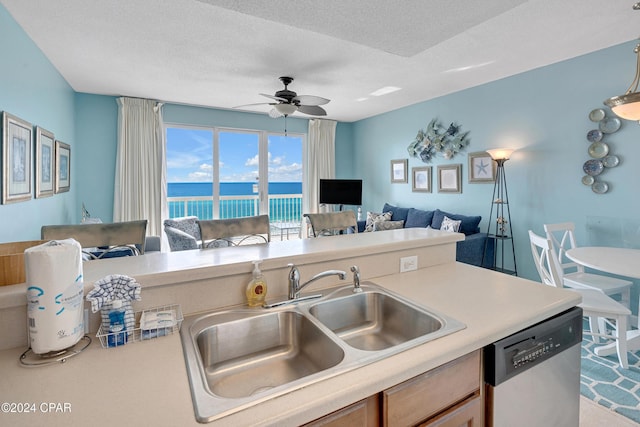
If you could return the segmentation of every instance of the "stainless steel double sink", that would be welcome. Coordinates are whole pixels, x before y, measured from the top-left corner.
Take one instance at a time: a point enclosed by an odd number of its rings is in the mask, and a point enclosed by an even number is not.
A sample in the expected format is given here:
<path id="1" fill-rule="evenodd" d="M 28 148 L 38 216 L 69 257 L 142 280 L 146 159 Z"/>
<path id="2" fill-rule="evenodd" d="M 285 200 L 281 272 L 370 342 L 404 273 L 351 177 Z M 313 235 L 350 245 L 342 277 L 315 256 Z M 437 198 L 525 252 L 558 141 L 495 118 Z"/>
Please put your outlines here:
<path id="1" fill-rule="evenodd" d="M 217 311 L 186 317 L 182 325 L 181 337 L 196 417 L 199 422 L 210 422 L 260 402 L 382 359 L 410 348 L 463 329 L 465 325 L 447 316 L 418 305 L 370 282 L 363 282 L 360 293 L 354 293 L 351 285 L 326 290 L 322 298 L 292 303 L 269 309 L 238 309 Z"/>

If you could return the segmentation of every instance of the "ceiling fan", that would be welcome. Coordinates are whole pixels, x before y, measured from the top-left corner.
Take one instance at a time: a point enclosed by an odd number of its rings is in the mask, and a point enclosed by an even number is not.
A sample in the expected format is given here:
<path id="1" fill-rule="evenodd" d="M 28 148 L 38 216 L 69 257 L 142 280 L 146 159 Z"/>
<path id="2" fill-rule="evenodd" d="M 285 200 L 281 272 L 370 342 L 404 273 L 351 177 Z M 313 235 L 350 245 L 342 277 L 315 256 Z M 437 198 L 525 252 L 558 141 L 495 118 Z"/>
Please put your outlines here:
<path id="1" fill-rule="evenodd" d="M 319 116 L 324 116 L 328 113 L 319 105 L 327 104 L 330 100 L 322 97 L 310 95 L 297 95 L 297 93 L 288 89 L 288 85 L 292 83 L 294 79 L 290 77 L 283 76 L 278 79 L 284 84 L 284 89 L 277 91 L 274 95 L 270 95 L 262 93 L 259 94 L 278 102 L 270 102 L 251 104 L 239 106 L 234 108 L 258 105 L 271 105 L 274 107 L 269 113 L 269 117 L 276 118 L 284 116 L 286 117 L 297 111 L 304 114 Z"/>

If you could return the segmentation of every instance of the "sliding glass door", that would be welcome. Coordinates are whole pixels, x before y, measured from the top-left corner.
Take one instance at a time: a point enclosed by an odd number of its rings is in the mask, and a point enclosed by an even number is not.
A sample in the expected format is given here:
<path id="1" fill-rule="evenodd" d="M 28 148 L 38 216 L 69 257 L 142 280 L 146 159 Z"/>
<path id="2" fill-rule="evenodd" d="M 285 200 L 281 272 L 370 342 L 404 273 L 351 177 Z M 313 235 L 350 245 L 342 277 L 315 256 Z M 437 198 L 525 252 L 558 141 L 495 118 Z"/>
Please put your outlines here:
<path id="1" fill-rule="evenodd" d="M 281 135 L 258 131 L 216 128 L 177 127 L 167 126 L 167 165 L 169 212 L 171 217 L 194 215 L 201 219 L 228 218 L 269 214 L 271 222 L 286 227 L 300 222 L 302 203 L 302 166 L 304 135 Z"/>

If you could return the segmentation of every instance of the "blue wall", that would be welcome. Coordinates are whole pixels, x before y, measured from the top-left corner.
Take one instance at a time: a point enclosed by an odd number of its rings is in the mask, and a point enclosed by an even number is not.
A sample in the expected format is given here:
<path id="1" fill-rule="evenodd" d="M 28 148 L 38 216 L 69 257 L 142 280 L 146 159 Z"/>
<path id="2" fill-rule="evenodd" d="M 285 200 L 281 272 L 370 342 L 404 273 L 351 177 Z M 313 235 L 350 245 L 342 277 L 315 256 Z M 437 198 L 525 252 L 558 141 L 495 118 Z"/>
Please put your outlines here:
<path id="1" fill-rule="evenodd" d="M 635 244 L 623 241 L 622 225 L 638 223 L 639 202 L 634 190 L 640 181 L 635 163 L 640 159 L 640 125 L 624 121 L 621 130 L 605 139 L 622 163 L 602 176 L 611 186 L 607 194 L 597 195 L 580 183 L 583 162 L 588 159 L 586 133 L 595 126 L 587 117 L 591 109 L 603 107 L 602 100 L 626 90 L 636 65 L 631 42 L 353 123 L 338 123 L 336 143 L 336 165 L 338 178 L 364 178 L 364 210 L 378 211 L 384 202 L 483 216 L 482 229 L 487 228 L 493 185 L 468 183 L 467 153 L 503 146 L 517 148 L 506 168 L 519 271 L 523 276 L 536 279 L 528 246 L 527 229 L 542 233 L 543 222 L 576 221 L 579 244 L 586 244 L 610 234 L 610 244 Z M 81 203 L 85 203 L 93 215 L 108 220 L 112 219 L 113 177 L 115 168 L 117 109 L 115 97 L 75 93 L 0 4 L 0 49 L 13 64 L 0 67 L 0 108 L 53 132 L 57 138 L 72 145 L 72 170 L 71 191 L 46 198 L 0 206 L 0 242 L 38 238 L 41 224 L 78 223 Z M 457 121 L 470 135 L 471 142 L 466 151 L 450 160 L 439 158 L 434 161 L 433 187 L 437 188 L 435 169 L 438 164 L 462 163 L 462 194 L 412 193 L 410 184 L 390 184 L 390 160 L 408 158 L 406 147 L 434 116 L 446 123 Z M 172 104 L 164 106 L 165 122 L 283 131 L 283 119 L 273 120 L 263 115 Z M 288 131 L 307 133 L 308 120 L 300 118 L 289 118 Z M 409 167 L 424 166 L 418 159 L 410 158 Z M 599 222 L 609 233 L 598 233 L 593 225 Z"/>
<path id="2" fill-rule="evenodd" d="M 106 221 L 112 221 L 114 179 L 117 145 L 117 97 L 77 93 L 75 98 L 76 140 L 80 142 L 77 155 L 81 160 L 77 164 L 77 175 L 76 186 L 79 207 L 83 202 L 93 217 L 98 217 Z M 166 124 L 181 124 L 210 127 L 214 126 L 231 128 L 264 130 L 272 132 L 284 132 L 284 119 L 273 119 L 263 114 L 256 114 L 176 104 L 166 104 L 163 108 L 163 116 Z M 351 157 L 351 123 L 338 123 L 336 134 L 338 140 L 343 142 L 335 149 L 338 153 L 337 168 L 348 170 L 347 166 Z M 287 132 L 307 134 L 308 130 L 308 119 L 293 117 L 288 117 L 287 122 Z"/>
<path id="3" fill-rule="evenodd" d="M 633 52 L 634 43 L 627 43 L 580 57 L 357 122 L 354 125 L 352 173 L 364 179 L 364 209 L 379 211 L 385 202 L 428 209 L 438 208 L 455 213 L 483 215 L 482 230 L 487 231 L 493 188 L 493 184 L 472 184 L 468 182 L 468 152 L 482 151 L 490 148 L 509 147 L 517 149 L 505 166 L 519 274 L 526 277 L 538 280 L 532 261 L 527 232 L 530 228 L 541 235 L 543 223 L 570 221 L 576 222 L 578 244 L 586 244 L 605 236 L 597 236 L 591 226 L 599 218 L 608 222 L 603 227 L 615 233 L 615 244 L 629 244 L 623 241 L 618 225 L 638 222 L 640 203 L 634 189 L 640 183 L 637 163 L 640 159 L 640 125 L 624 120 L 619 131 L 604 138 L 613 153 L 620 157 L 621 165 L 602 174 L 602 179 L 609 183 L 609 192 L 600 196 L 581 183 L 583 163 L 588 159 L 586 133 L 597 126 L 587 118 L 593 108 L 605 108 L 602 103 L 604 99 L 624 92 L 633 76 L 635 58 Z M 408 159 L 406 147 L 434 116 L 446 124 L 455 121 L 471 134 L 467 150 L 448 161 L 440 157 L 428 165 L 433 166 L 433 187 L 437 189 L 436 165 L 462 163 L 462 194 L 412 193 L 410 184 L 390 184 L 390 159 Z M 410 158 L 408 167 L 425 166 L 419 159 Z"/>
<path id="4" fill-rule="evenodd" d="M 40 239 L 40 225 L 73 222 L 77 219 L 77 207 L 75 203 L 77 176 L 74 172 L 78 164 L 78 156 L 75 132 L 74 91 L 13 19 L 4 7 L 0 5 L 0 50 L 4 59 L 0 68 L 0 111 L 6 111 L 30 123 L 34 126 L 40 126 L 54 133 L 55 138 L 71 145 L 71 191 L 64 193 L 56 194 L 50 197 L 29 200 L 0 206 L 0 242 Z"/>

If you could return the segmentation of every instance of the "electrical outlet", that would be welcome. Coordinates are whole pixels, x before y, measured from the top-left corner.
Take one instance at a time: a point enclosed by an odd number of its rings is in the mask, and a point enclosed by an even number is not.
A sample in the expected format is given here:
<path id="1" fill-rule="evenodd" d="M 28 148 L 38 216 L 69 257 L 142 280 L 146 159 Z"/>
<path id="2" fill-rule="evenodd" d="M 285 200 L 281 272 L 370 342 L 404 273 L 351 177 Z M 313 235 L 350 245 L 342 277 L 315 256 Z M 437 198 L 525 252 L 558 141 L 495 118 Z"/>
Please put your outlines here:
<path id="1" fill-rule="evenodd" d="M 400 272 L 405 272 L 410 271 L 417 270 L 418 266 L 418 261 L 417 256 L 407 256 L 409 257 L 404 257 L 400 258 Z"/>

